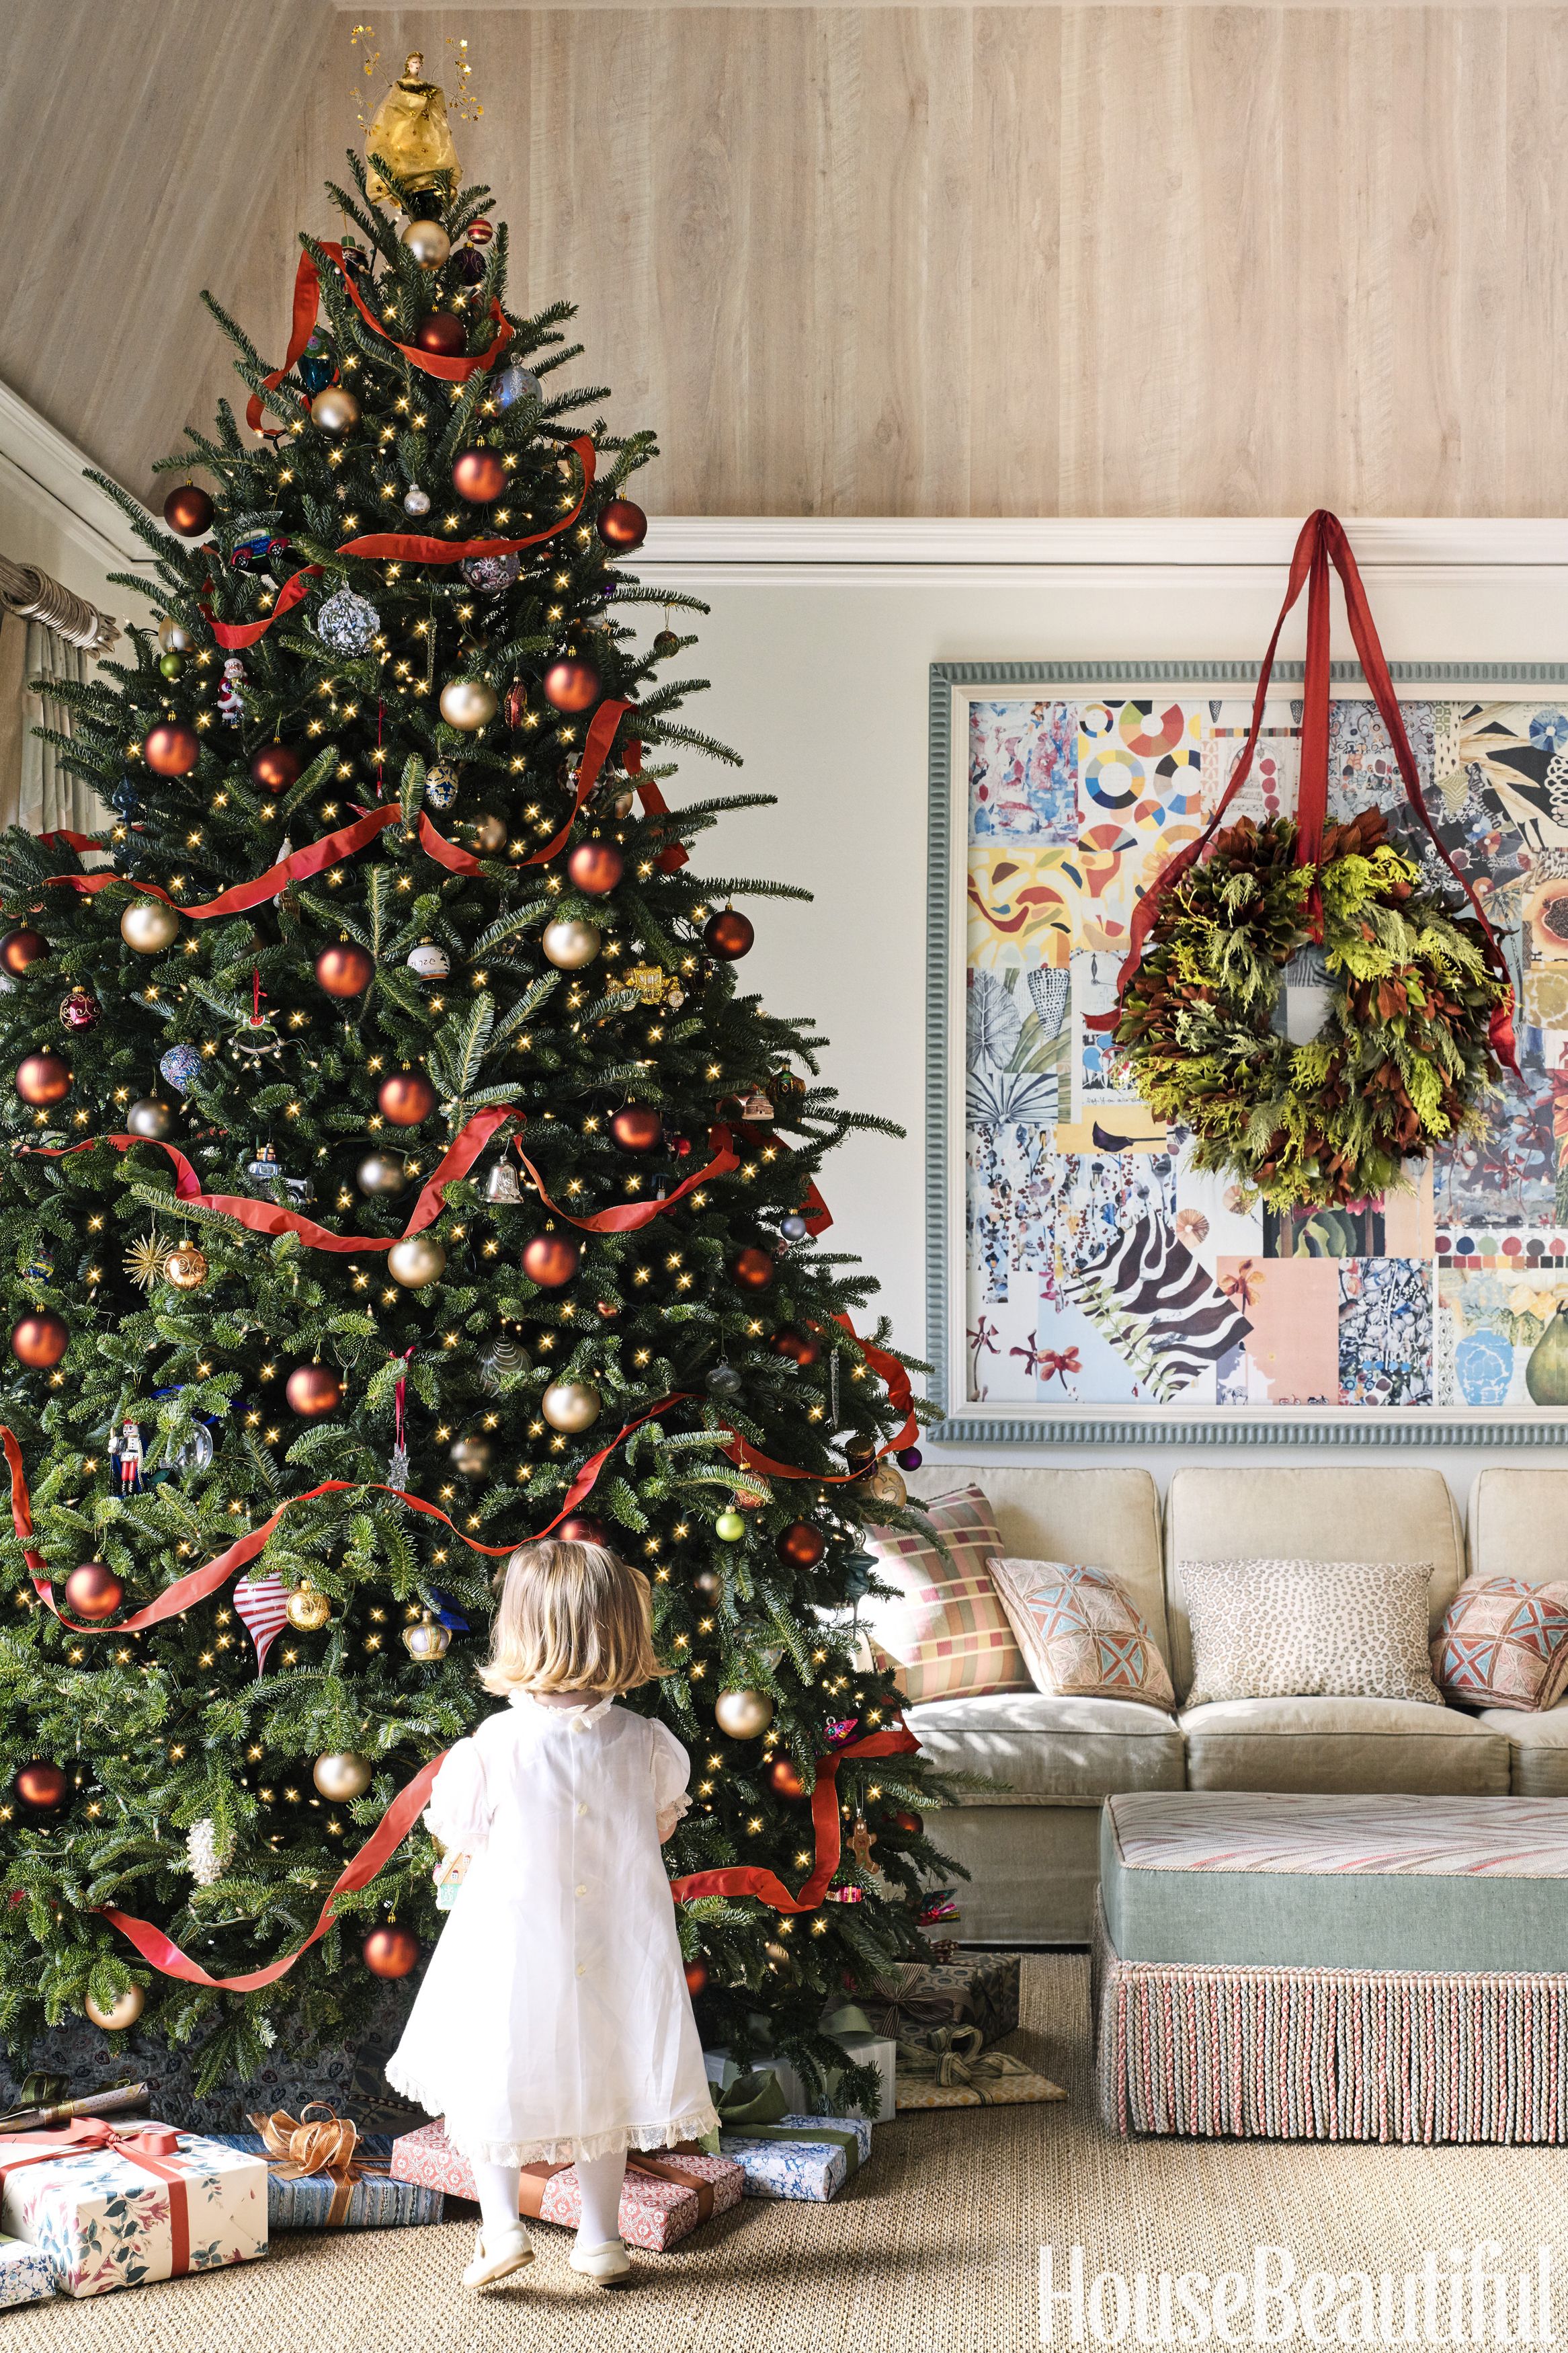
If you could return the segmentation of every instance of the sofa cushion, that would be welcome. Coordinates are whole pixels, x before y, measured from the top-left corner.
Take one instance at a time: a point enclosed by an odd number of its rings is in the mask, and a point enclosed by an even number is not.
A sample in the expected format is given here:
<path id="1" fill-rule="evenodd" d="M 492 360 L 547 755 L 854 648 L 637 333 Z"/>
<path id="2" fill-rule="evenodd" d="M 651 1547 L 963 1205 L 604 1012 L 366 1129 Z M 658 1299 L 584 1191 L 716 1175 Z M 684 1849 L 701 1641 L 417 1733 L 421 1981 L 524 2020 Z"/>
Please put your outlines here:
<path id="1" fill-rule="evenodd" d="M 1428 1656 L 1428 1563 L 1268 1558 L 1184 1561 L 1182 1572 L 1194 1662 L 1188 1704 L 1194 1708 L 1212 1701 L 1307 1695 L 1380 1697 L 1441 1706 Z"/>
<path id="2" fill-rule="evenodd" d="M 1184 1743 L 1173 1717 L 1162 1709 L 1137 1701 L 1049 1695 L 1033 1692 L 948 1699 L 909 1707 L 905 1718 L 933 1767 L 981 1776 L 998 1785 L 994 1791 L 965 1790 L 960 1801 L 965 1806 L 1059 1803 L 1093 1805 L 1117 1791 L 1184 1787 Z"/>
<path id="3" fill-rule="evenodd" d="M 1179 1699 L 1192 1689 L 1192 1662 L 1183 1582 L 1183 1562 L 1266 1556 L 1288 1546 L 1294 1555 L 1326 1561 L 1427 1561 L 1433 1568 L 1428 1598 L 1433 1635 L 1465 1572 L 1461 1529 L 1447 1481 L 1436 1469 L 1383 1464 L 1330 1468 L 1242 1463 L 1232 1469 L 1194 1464 L 1176 1471 L 1171 1482 L 1166 1506 L 1166 1599 L 1170 1640 L 1165 1652 Z"/>
<path id="4" fill-rule="evenodd" d="M 1361 1697 L 1305 1697 L 1224 1700 L 1185 1710 L 1179 1720 L 1186 1745 L 1187 1784 L 1190 1788 L 1331 1794 L 1405 1792 L 1506 1796 L 1510 1787 L 1509 1741 L 1503 1734 L 1458 1711 L 1405 1700 Z"/>
<path id="5" fill-rule="evenodd" d="M 871 1596 L 861 1606 L 860 1618 L 876 1647 L 889 1660 L 910 1703 L 1031 1688 L 1031 1679 L 986 1564 L 1004 1548 L 988 1500 L 979 1486 L 970 1485 L 939 1497 L 923 1507 L 944 1548 L 941 1551 L 927 1535 L 889 1528 L 868 1530 L 866 1540 L 875 1556 L 878 1580 L 896 1589 L 897 1599 Z"/>
<path id="6" fill-rule="evenodd" d="M 1559 1581 L 1538 1583 L 1508 1576 L 1468 1577 L 1451 1602 L 1432 1651 L 1433 1671 L 1447 1699 L 1489 1711 L 1535 1712 L 1552 1708 L 1568 1687 L 1568 1584 Z"/>
<path id="7" fill-rule="evenodd" d="M 1119 1580 L 1102 1569 L 1003 1556 L 989 1562 L 995 1587 L 1036 1686 L 1046 1694 L 1138 1700 L 1173 1713 L 1174 1699 L 1166 1665 L 1150 1630 L 1130 1602 Z"/>
<path id="8" fill-rule="evenodd" d="M 1472 1482 L 1469 1497 L 1469 1557 L 1472 1573 L 1481 1577 L 1512 1576 L 1533 1584 L 1568 1578 L 1568 1469 L 1494 1465 L 1482 1469 Z"/>
<path id="9" fill-rule="evenodd" d="M 1509 1740 L 1510 1755 L 1510 1787 L 1514 1795 L 1548 1798 L 1568 1797 L 1568 1700 L 1548 1709 L 1531 1714 L 1493 1707 L 1480 1710 L 1475 1721 Z"/>

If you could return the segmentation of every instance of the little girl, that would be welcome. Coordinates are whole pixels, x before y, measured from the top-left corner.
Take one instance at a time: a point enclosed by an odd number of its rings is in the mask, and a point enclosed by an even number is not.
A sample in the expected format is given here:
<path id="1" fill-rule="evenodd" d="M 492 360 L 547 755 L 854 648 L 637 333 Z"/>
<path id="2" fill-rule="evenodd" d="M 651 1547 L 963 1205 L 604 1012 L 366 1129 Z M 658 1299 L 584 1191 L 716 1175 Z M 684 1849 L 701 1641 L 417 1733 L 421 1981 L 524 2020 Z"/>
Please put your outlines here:
<path id="1" fill-rule="evenodd" d="M 462 1885 L 386 2075 L 395 2088 L 437 2116 L 473 2169 L 483 2219 L 464 2284 L 480 2288 L 532 2261 L 533 2250 L 519 2219 L 519 2168 L 525 2163 L 575 2161 L 583 2214 L 570 2264 L 603 2285 L 623 2280 L 632 2269 L 618 2231 L 618 2206 L 627 2149 L 664 2147 L 715 2129 L 716 2120 L 682 1969 L 673 1903 L 658 1851 L 688 1808 L 689 1756 L 665 1725 L 614 1705 L 614 1696 L 656 1677 L 647 1578 L 599 1546 L 542 1542 L 520 1548 L 508 1561 L 484 1687 L 511 1702 L 449 1751 L 436 1779 L 426 1823 L 449 1853 L 437 1876 L 461 1876 Z"/>

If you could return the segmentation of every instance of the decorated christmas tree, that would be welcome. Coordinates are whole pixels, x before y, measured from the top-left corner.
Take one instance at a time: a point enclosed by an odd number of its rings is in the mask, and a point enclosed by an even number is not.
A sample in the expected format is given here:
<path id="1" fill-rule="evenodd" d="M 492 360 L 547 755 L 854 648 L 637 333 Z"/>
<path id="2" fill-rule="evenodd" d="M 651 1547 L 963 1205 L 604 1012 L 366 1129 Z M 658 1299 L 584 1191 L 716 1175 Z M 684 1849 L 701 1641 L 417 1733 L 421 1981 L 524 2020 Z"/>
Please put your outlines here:
<path id="1" fill-rule="evenodd" d="M 783 2048 L 826 2058 L 818 2020 L 891 1955 L 917 1948 L 923 1782 L 888 1676 L 856 1662 L 866 1524 L 899 1520 L 914 1426 L 905 1368 L 860 1322 L 873 1283 L 823 1242 L 822 1158 L 858 1118 L 818 1082 L 809 1029 L 765 1011 L 740 979 L 753 925 L 732 901 L 792 895 L 781 884 L 699 874 L 688 848 L 752 797 L 666 806 L 673 753 L 732 756 L 683 723 L 686 599 L 640 587 L 624 567 L 646 530 L 626 486 L 655 444 L 587 420 L 603 393 L 566 389 L 565 304 L 525 319 L 505 309 L 507 239 L 479 187 L 462 191 L 439 98 L 413 58 L 338 206 L 357 234 L 303 245 L 287 364 L 272 370 L 215 301 L 251 397 L 176 459 L 164 533 L 123 501 L 155 554 L 150 625 L 68 702 L 62 756 L 107 805 L 100 834 L 6 839 L 4 862 L 5 1376 L 15 1600 L 0 1637 L 0 2025 L 14 2050 L 72 2012 L 199 2046 L 203 2085 L 252 2072 L 268 2044 L 353 2038 L 384 1978 L 407 1975 L 440 1924 L 420 1811 L 437 1756 L 490 1705 L 476 1683 L 497 1570 L 517 1542 L 545 1533 L 612 1544 L 649 1573 L 665 1678 L 629 1702 L 661 1713 L 692 1753 L 695 1805 L 669 1851 L 690 1982 L 707 2033 L 744 2045 L 761 2014 Z"/>

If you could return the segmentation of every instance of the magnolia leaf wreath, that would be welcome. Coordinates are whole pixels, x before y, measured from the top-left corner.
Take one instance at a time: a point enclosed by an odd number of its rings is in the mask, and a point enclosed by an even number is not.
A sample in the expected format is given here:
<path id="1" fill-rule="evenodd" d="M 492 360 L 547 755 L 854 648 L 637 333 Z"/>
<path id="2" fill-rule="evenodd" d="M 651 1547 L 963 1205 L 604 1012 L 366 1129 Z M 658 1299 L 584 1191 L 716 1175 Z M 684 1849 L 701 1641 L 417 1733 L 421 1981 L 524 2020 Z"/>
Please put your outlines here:
<path id="1" fill-rule="evenodd" d="M 1416 863 L 1388 842 L 1383 811 L 1374 808 L 1324 832 L 1321 865 L 1299 864 L 1296 823 L 1245 819 L 1215 836 L 1207 856 L 1163 892 L 1123 998 L 1114 1037 L 1152 1112 L 1192 1131 L 1196 1166 L 1233 1173 L 1273 1208 L 1348 1204 L 1399 1185 L 1404 1163 L 1426 1157 L 1437 1144 L 1482 1124 L 1482 1103 L 1501 1075 L 1488 1036 L 1493 1009 L 1509 1002 L 1510 987 L 1489 970 L 1485 938 L 1478 923 L 1454 914 L 1426 882 Z M 1300 1045 L 1279 1033 L 1284 966 L 1313 940 L 1312 886 L 1319 892 L 1329 1005 L 1319 1034 Z"/>

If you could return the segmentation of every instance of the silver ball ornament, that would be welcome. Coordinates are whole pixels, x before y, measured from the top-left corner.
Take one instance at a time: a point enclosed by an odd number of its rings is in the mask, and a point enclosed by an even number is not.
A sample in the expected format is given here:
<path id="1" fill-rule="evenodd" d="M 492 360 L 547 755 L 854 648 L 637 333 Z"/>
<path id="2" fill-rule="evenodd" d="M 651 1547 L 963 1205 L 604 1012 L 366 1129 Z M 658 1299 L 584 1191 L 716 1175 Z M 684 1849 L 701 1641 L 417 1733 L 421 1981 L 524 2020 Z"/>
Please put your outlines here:
<path id="1" fill-rule="evenodd" d="M 409 220 L 402 233 L 402 241 L 413 258 L 426 269 L 435 269 L 445 264 L 450 253 L 450 238 L 438 222 L 427 219 Z"/>
<path id="2" fill-rule="evenodd" d="M 173 617 L 165 615 L 160 619 L 157 635 L 161 650 L 165 653 L 184 653 L 193 649 L 194 640 L 188 629 Z"/>
<path id="3" fill-rule="evenodd" d="M 369 1788 L 373 1776 L 373 1768 L 369 1759 L 355 1752 L 327 1752 L 316 1757 L 312 1768 L 312 1779 L 321 1794 L 334 1802 L 345 1802 L 363 1794 Z"/>
<path id="4" fill-rule="evenodd" d="M 311 420 L 324 431 L 336 435 L 347 433 L 359 420 L 361 414 L 360 404 L 353 395 L 341 385 L 331 385 L 316 394 L 310 404 Z"/>
<path id="5" fill-rule="evenodd" d="M 449 1451 L 449 1458 L 456 1470 L 463 1476 L 475 1479 L 484 1477 L 490 1468 L 493 1451 L 490 1442 L 482 1437 L 464 1436 L 454 1442 Z"/>
<path id="6" fill-rule="evenodd" d="M 565 1380 L 554 1383 L 545 1390 L 540 1406 L 543 1418 L 555 1430 L 570 1434 L 579 1433 L 591 1428 L 598 1419 L 602 1408 L 602 1401 L 598 1391 L 589 1384 Z"/>
<path id="7" fill-rule="evenodd" d="M 356 1169 L 355 1181 L 363 1194 L 374 1198 L 397 1198 L 406 1189 L 408 1179 L 403 1162 L 395 1155 L 374 1151 L 363 1159 Z"/>
<path id="8" fill-rule="evenodd" d="M 774 1712 L 773 1701 L 763 1693 L 750 1688 L 722 1692 L 716 1704 L 715 1714 L 720 1728 L 732 1738 L 748 1740 L 760 1737 L 771 1725 Z"/>
<path id="9" fill-rule="evenodd" d="M 450 974 L 450 963 L 446 952 L 434 943 L 426 942 L 418 944 L 411 951 L 405 961 L 408 969 L 418 978 L 430 981 L 444 979 Z"/>
<path id="10" fill-rule="evenodd" d="M 126 944 L 138 954 L 153 955 L 164 952 L 180 935 L 180 922 L 177 913 L 160 900 L 139 899 L 128 905 L 122 913 L 120 929 Z"/>
<path id="11" fill-rule="evenodd" d="M 426 1235 L 419 1234 L 405 1238 L 394 1245 L 387 1257 L 387 1270 L 395 1282 L 406 1288 L 418 1289 L 438 1280 L 446 1266 L 446 1251 L 441 1244 Z"/>
<path id="12" fill-rule="evenodd" d="M 576 919 L 559 918 L 546 926 L 542 937 L 542 948 L 546 960 L 559 968 L 572 970 L 582 968 L 592 962 L 600 953 L 601 933 L 592 924 Z"/>
<path id="13" fill-rule="evenodd" d="M 174 1121 L 174 1107 L 162 1099 L 148 1097 L 133 1102 L 126 1114 L 126 1126 L 130 1133 L 145 1140 L 164 1141 L 172 1134 Z"/>
<path id="14" fill-rule="evenodd" d="M 449 681 L 442 690 L 439 700 L 441 715 L 450 726 L 467 732 L 476 732 L 495 717 L 499 705 L 495 691 L 483 680 L 458 679 Z"/>
<path id="15" fill-rule="evenodd" d="M 423 488 L 416 484 L 412 486 L 405 491 L 402 502 L 405 512 L 415 517 L 422 517 L 429 512 L 431 505 L 430 496 Z"/>

